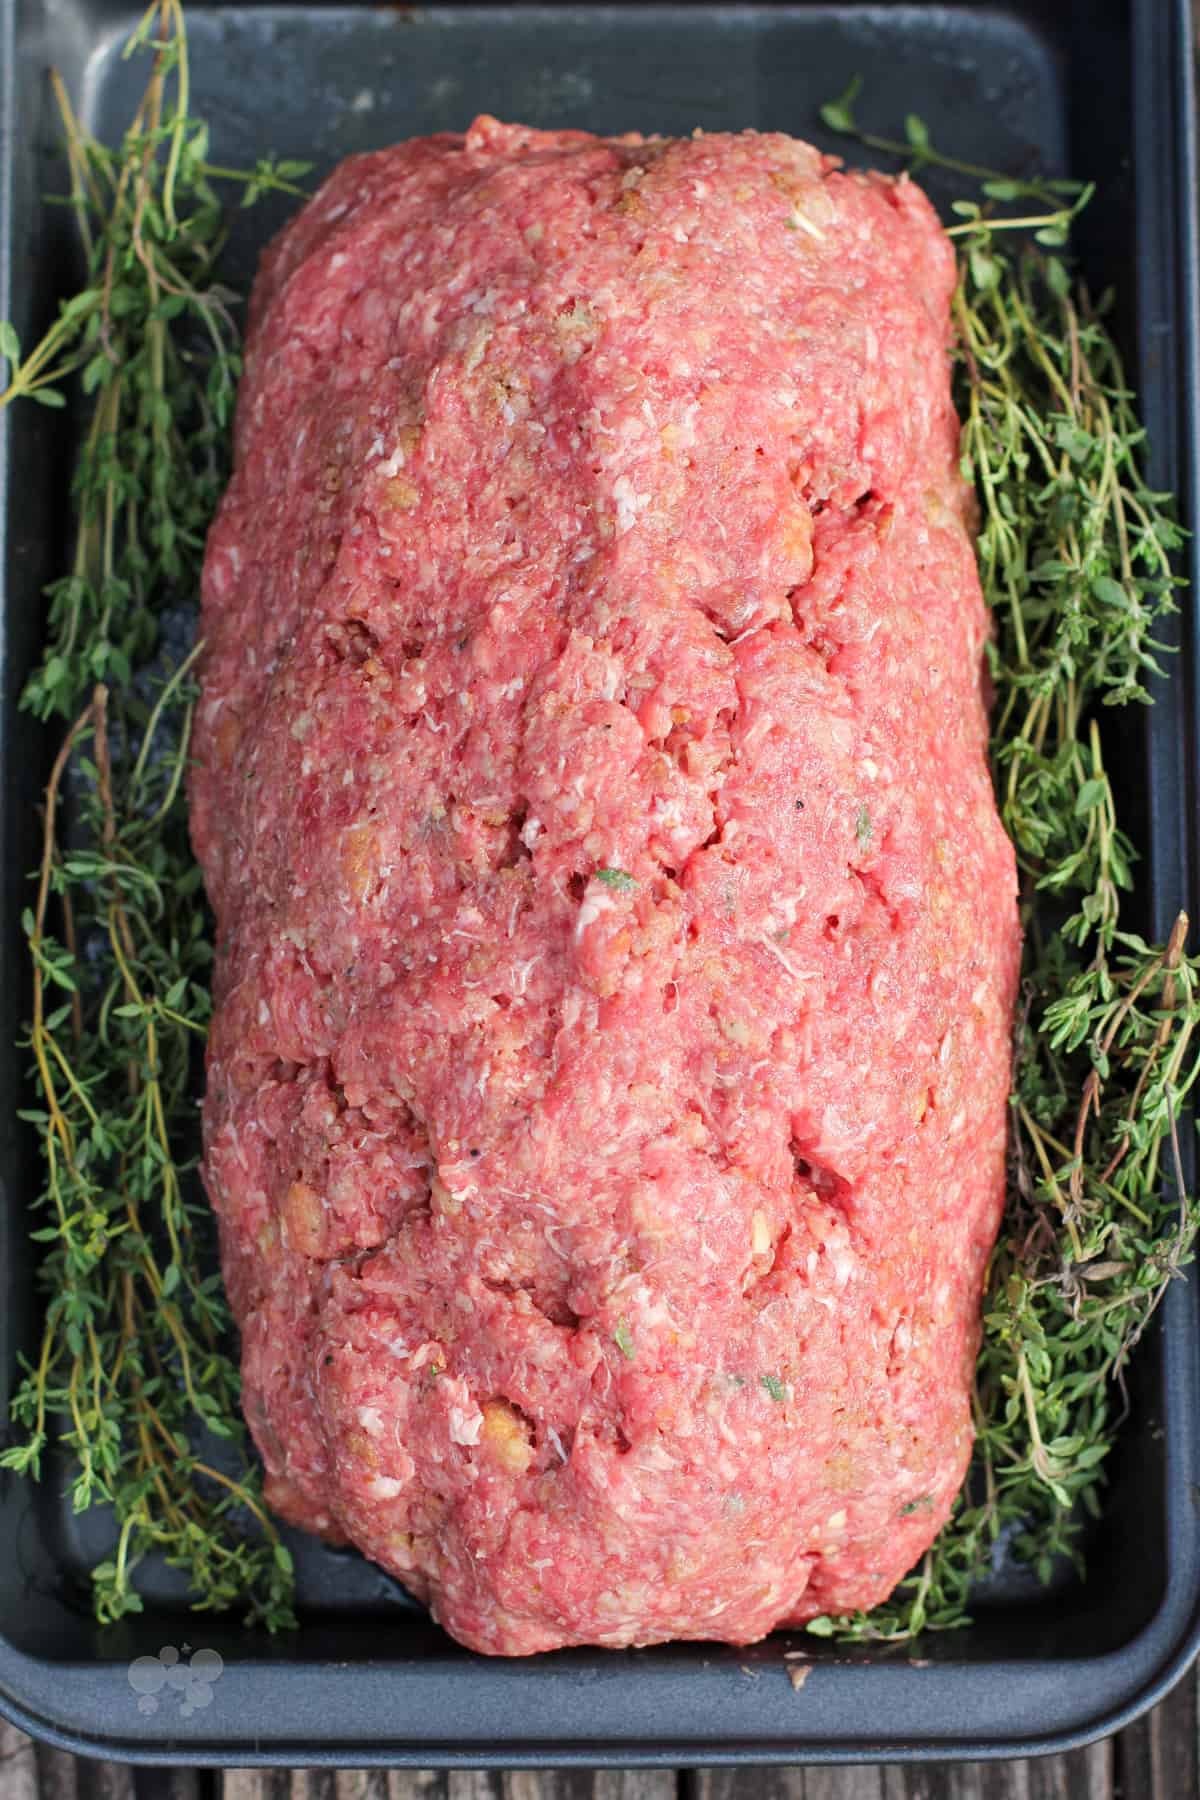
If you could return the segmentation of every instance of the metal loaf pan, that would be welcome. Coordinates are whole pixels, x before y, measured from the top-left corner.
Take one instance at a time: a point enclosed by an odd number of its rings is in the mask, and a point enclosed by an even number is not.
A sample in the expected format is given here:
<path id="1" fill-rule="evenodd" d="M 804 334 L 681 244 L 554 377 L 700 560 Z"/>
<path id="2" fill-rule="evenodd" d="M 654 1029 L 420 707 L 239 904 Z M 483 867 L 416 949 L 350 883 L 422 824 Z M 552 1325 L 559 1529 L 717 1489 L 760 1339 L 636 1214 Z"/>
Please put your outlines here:
<path id="1" fill-rule="evenodd" d="M 298 1542 L 302 1628 L 276 1641 L 185 1610 L 168 1572 L 147 1571 L 144 1615 L 102 1631 L 89 1616 L 86 1571 L 104 1545 L 104 1521 L 72 1517 L 60 1473 L 37 1488 L 0 1476 L 0 1707 L 28 1730 L 70 1748 L 147 1762 L 467 1765 L 662 1764 L 1012 1756 L 1073 1744 L 1115 1728 L 1156 1699 L 1185 1666 L 1200 1636 L 1200 1337 L 1194 1281 L 1174 1290 L 1135 1373 L 1132 1414 L 1113 1467 L 1107 1513 L 1090 1546 L 1088 1579 L 1050 1594 L 1020 1584 L 980 1608 L 972 1628 L 908 1652 L 846 1651 L 797 1636 L 739 1652 L 712 1645 L 550 1655 L 522 1663 L 489 1662 L 454 1645 L 391 1582 L 357 1558 Z M 862 72 L 865 114 L 894 129 L 910 108 L 927 118 L 939 142 L 993 166 L 1087 175 L 1101 185 L 1080 245 L 1094 286 L 1118 285 L 1120 329 L 1143 396 L 1154 485 L 1179 490 L 1185 522 L 1196 530 L 1196 255 L 1192 62 L 1187 0 L 1020 0 L 983 6 L 814 4 L 409 7 L 189 0 L 195 108 L 209 120 L 220 161 L 245 163 L 270 149 L 327 168 L 349 151 L 464 123 L 483 109 L 538 125 L 675 132 L 754 125 L 818 137 L 817 106 Z M 17 1122 L 23 1059 L 13 1047 L 28 1000 L 19 930 L 47 748 L 15 703 L 40 641 L 40 585 L 60 568 L 67 539 L 71 419 L 28 407 L 4 416 L 0 466 L 3 591 L 0 618 L 0 1407 L 37 1329 L 27 1204 L 38 1183 L 32 1144 Z M 74 276 L 69 216 L 43 202 L 63 182 L 45 70 L 57 64 L 92 129 L 115 137 L 130 113 L 144 71 L 119 57 L 134 11 L 121 0 L 0 0 L 0 308 L 29 342 Z M 1180 615 L 1174 677 L 1157 707 L 1130 724 L 1119 753 L 1143 853 L 1143 924 L 1160 934 L 1195 891 L 1196 587 Z M 168 1645 L 215 1648 L 225 1663 L 208 1705 L 184 1711 L 170 1687 L 145 1711 L 129 1678 L 130 1660 Z M 229 280 L 245 291 L 262 241 L 283 215 L 264 209 L 237 216 L 228 252 Z M 802 1691 L 792 1691 L 781 1652 L 802 1644 L 817 1662 Z"/>

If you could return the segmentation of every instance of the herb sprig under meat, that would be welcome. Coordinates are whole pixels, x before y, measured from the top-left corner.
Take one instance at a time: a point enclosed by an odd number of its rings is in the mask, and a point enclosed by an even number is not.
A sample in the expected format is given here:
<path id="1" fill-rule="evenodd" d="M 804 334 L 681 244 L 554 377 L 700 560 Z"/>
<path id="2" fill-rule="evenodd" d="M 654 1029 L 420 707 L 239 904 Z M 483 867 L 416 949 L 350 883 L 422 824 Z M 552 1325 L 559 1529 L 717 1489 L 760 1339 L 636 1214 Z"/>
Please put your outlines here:
<path id="1" fill-rule="evenodd" d="M 229 295 L 215 279 L 223 232 L 216 182 L 239 182 L 245 199 L 290 184 L 302 165 L 268 162 L 243 175 L 208 165 L 206 128 L 188 115 L 188 50 L 178 0 L 155 0 L 129 44 L 153 57 L 147 91 L 118 149 L 107 149 L 82 128 L 55 76 L 86 269 L 84 283 L 26 358 L 10 325 L 0 326 L 0 350 L 10 367 L 0 406 L 22 397 L 62 406 L 64 381 L 75 376 L 92 409 L 73 484 L 77 521 L 71 570 L 49 588 L 48 644 L 22 702 L 37 717 L 70 720 L 46 788 L 42 855 L 34 903 L 23 919 L 32 961 L 34 1106 L 23 1115 L 40 1136 L 44 1178 L 38 1229 L 46 1307 L 41 1345 L 12 1402 L 23 1439 L 0 1454 L 0 1466 L 37 1475 L 48 1455 L 69 1457 L 73 1508 L 112 1507 L 115 1549 L 92 1574 L 96 1614 L 104 1622 L 141 1608 L 133 1570 L 153 1550 L 184 1572 L 197 1607 L 237 1607 L 270 1627 L 291 1623 L 291 1559 L 261 1501 L 261 1478 L 240 1413 L 238 1372 L 225 1347 L 227 1313 L 218 1278 L 201 1258 L 208 1213 L 191 1182 L 196 1047 L 208 1027 L 210 950 L 199 873 L 189 849 L 182 787 L 194 695 L 190 617 L 207 528 L 227 474 L 229 425 L 240 366 Z M 206 1440 L 230 1440 L 237 1460 L 215 1463 Z"/>
<path id="2" fill-rule="evenodd" d="M 1104 1468 L 1123 1410 L 1122 1371 L 1172 1278 L 1191 1255 L 1200 1209 L 1185 1188 L 1178 1131 L 1200 1068 L 1200 961 L 1184 953 L 1188 919 L 1181 913 L 1165 945 L 1150 945 L 1121 926 L 1121 895 L 1130 889 L 1135 852 L 1120 826 L 1103 752 L 1112 709 L 1151 698 L 1146 683 L 1161 672 L 1157 631 L 1174 606 L 1172 556 L 1183 540 L 1168 496 L 1150 491 L 1142 473 L 1143 428 L 1105 315 L 1063 260 L 1071 224 L 1092 191 L 1070 182 L 1018 181 L 942 154 L 919 118 L 909 116 L 904 143 L 859 130 L 851 110 L 858 84 L 821 111 L 826 125 L 921 168 L 932 164 L 977 184 L 979 198 L 954 202 L 958 256 L 956 398 L 963 424 L 963 468 L 979 495 L 979 569 L 995 621 L 992 761 L 1002 817 L 1019 853 L 1026 935 L 1010 1135 L 1010 1185 L 1005 1219 L 991 1263 L 974 1397 L 977 1450 L 973 1477 L 929 1553 L 885 1605 L 850 1619 L 817 1619 L 808 1630 L 851 1639 L 897 1639 L 966 1622 L 972 1588 L 1005 1553 L 1048 1579 L 1060 1555 L 1078 1560 L 1081 1521 L 1099 1513 Z M 994 211 L 1016 201 L 1016 216 Z"/>

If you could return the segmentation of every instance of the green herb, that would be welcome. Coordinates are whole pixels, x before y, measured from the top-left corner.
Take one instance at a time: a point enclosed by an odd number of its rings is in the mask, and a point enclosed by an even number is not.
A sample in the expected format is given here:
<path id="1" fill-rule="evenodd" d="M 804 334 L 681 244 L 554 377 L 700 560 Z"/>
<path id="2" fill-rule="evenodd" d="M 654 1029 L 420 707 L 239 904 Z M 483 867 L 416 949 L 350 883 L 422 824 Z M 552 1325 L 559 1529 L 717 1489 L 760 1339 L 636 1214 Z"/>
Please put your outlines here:
<path id="1" fill-rule="evenodd" d="M 903 1518 L 908 1517 L 920 1512 L 931 1512 L 933 1507 L 933 1500 L 931 1494 L 924 1494 L 900 1507 L 898 1517 Z"/>
<path id="2" fill-rule="evenodd" d="M 625 1318 L 620 1318 L 613 1334 L 614 1341 L 623 1357 L 631 1361 L 635 1359 L 635 1348 L 633 1338 L 628 1323 Z"/>
<path id="3" fill-rule="evenodd" d="M 1166 945 L 1150 945 L 1121 926 L 1121 895 L 1130 888 L 1134 850 L 1119 824 L 1103 751 L 1104 709 L 1148 700 L 1147 682 L 1160 671 L 1158 630 L 1173 606 L 1172 554 L 1183 541 L 1167 496 L 1150 491 L 1141 472 L 1143 430 L 1105 315 L 1058 254 L 1091 190 L 1060 181 L 1020 182 L 942 154 L 915 120 L 904 144 L 859 131 L 851 112 L 856 87 L 824 111 L 825 123 L 879 149 L 981 181 L 981 199 L 955 202 L 960 276 L 954 306 L 964 471 L 975 485 L 982 515 L 977 549 L 984 590 L 995 615 L 993 765 L 1002 817 L 1019 853 L 1026 938 L 1012 1105 L 1011 1174 L 1006 1215 L 990 1267 L 973 1403 L 977 1437 L 976 1466 L 946 1529 L 888 1602 L 866 1615 L 810 1623 L 817 1635 L 896 1639 L 966 1623 L 972 1584 L 988 1571 L 1001 1538 L 1045 1580 L 1061 1554 L 1079 1561 L 1079 1518 L 1099 1512 L 1104 1468 L 1123 1410 L 1121 1372 L 1172 1279 L 1191 1255 L 1200 1213 L 1185 1189 L 1177 1133 L 1199 1072 L 1200 962 L 1184 953 L 1187 919 L 1181 915 Z M 1032 199 L 1047 210 L 1010 216 L 995 208 Z"/>
<path id="4" fill-rule="evenodd" d="M 605 868 L 596 869 L 596 879 L 611 889 L 622 892 L 627 892 L 635 890 L 638 884 L 635 878 L 626 871 L 616 868 Z"/>
<path id="5" fill-rule="evenodd" d="M 760 1377 L 761 1385 L 772 1400 L 776 1402 L 782 1402 L 785 1398 L 785 1390 L 782 1382 L 777 1375 L 767 1374 Z"/>
<path id="6" fill-rule="evenodd" d="M 856 837 L 859 844 L 865 846 L 872 842 L 873 828 L 869 808 L 864 804 L 859 807 L 856 822 Z"/>
<path id="7" fill-rule="evenodd" d="M 92 403 L 74 485 L 77 521 L 71 570 L 49 589 L 48 649 L 23 698 L 32 713 L 69 720 L 45 795 L 43 848 L 34 904 L 23 919 L 33 966 L 32 1055 L 36 1102 L 24 1115 L 41 1138 L 44 1184 L 39 1200 L 45 1332 L 11 1406 L 23 1436 L 0 1456 L 2 1466 L 36 1475 L 52 1440 L 70 1455 L 73 1508 L 111 1506 L 117 1534 L 112 1555 L 93 1571 L 95 1610 L 103 1622 L 141 1609 L 133 1571 L 151 1550 L 185 1572 L 197 1607 L 239 1607 L 271 1628 L 291 1623 L 291 1559 L 268 1515 L 240 1411 L 238 1373 L 225 1348 L 227 1314 L 217 1274 L 204 1274 L 200 1247 L 211 1225 L 193 1176 L 195 1056 L 207 1029 L 210 954 L 198 871 L 189 850 L 182 790 L 194 696 L 192 669 L 199 646 L 179 652 L 179 602 L 196 596 L 205 531 L 222 488 L 239 362 L 229 296 L 214 275 L 223 232 L 215 179 L 243 182 L 247 199 L 300 173 L 299 164 L 261 164 L 245 178 L 207 163 L 207 131 L 187 114 L 188 52 L 178 0 L 160 0 L 142 19 L 130 44 L 153 57 L 147 90 L 118 150 L 105 149 L 79 126 L 58 77 L 52 78 L 64 125 L 72 198 L 86 260 L 85 283 L 26 357 L 9 325 L 0 337 L 10 376 L 0 406 L 22 397 L 59 405 L 71 377 Z M 218 1466 L 205 1440 L 228 1440 L 234 1459 Z"/>

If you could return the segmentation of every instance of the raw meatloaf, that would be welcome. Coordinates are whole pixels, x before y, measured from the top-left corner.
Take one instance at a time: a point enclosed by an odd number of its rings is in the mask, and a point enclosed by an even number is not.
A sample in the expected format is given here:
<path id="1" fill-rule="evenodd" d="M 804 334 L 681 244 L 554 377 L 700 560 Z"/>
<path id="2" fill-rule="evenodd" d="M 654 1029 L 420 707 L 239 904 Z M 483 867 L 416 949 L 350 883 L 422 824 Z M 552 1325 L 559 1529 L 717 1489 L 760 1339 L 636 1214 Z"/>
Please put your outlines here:
<path id="1" fill-rule="evenodd" d="M 469 129 L 345 162 L 269 250 L 254 293 L 233 480 L 208 546 L 192 827 L 219 925 L 204 1164 L 244 1351 L 245 1404 L 278 1513 L 376 1558 L 469 1646 L 500 1653 L 693 1637 L 751 1641 L 780 1623 L 877 1603 L 932 1540 L 965 1473 L 981 1282 L 1000 1213 L 1017 945 L 1014 868 L 985 769 L 984 610 L 975 571 L 947 372 L 952 253 L 929 205 L 911 182 L 849 173 L 784 135 L 698 136 L 684 142 L 539 133 L 481 118 Z"/>

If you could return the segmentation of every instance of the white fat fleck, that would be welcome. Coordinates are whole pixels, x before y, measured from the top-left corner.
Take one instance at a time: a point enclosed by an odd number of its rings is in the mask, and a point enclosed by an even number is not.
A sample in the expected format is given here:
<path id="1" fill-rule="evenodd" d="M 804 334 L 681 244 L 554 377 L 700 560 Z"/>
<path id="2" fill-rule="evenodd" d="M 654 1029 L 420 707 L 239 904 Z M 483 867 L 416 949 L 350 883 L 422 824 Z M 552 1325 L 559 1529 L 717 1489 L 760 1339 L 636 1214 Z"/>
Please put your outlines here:
<path id="1" fill-rule="evenodd" d="M 565 1463 L 568 1459 L 566 1451 L 559 1435 L 553 1427 L 547 1427 L 547 1435 L 554 1449 L 561 1461 Z"/>
<path id="2" fill-rule="evenodd" d="M 641 1470 L 652 1471 L 664 1471 L 677 1467 L 677 1461 L 660 1441 L 652 1440 L 643 1447 L 637 1456 L 637 1465 Z"/>
<path id="3" fill-rule="evenodd" d="M 399 1338 L 393 1338 L 388 1345 L 389 1353 L 398 1359 L 407 1359 L 411 1353 L 411 1348 Z"/>
<path id="4" fill-rule="evenodd" d="M 271 1016 L 269 1006 L 265 999 L 260 999 L 258 1005 L 257 1019 L 259 1024 L 263 1026 L 268 1024 Z"/>
<path id="5" fill-rule="evenodd" d="M 802 888 L 798 893 L 777 897 L 773 903 L 771 911 L 772 922 L 779 926 L 791 928 L 795 923 L 806 891 Z"/>
<path id="6" fill-rule="evenodd" d="M 744 734 L 741 747 L 743 756 L 756 747 L 760 740 L 770 733 L 776 722 L 773 714 L 762 710 Z"/>
<path id="7" fill-rule="evenodd" d="M 851 1250 L 843 1243 L 835 1239 L 829 1243 L 827 1247 L 833 1269 L 835 1285 L 839 1288 L 844 1287 L 857 1268 L 857 1260 Z"/>
<path id="8" fill-rule="evenodd" d="M 543 829 L 541 821 L 534 815 L 530 815 L 526 820 L 520 832 L 520 840 L 526 848 L 532 849 Z"/>
<path id="9" fill-rule="evenodd" d="M 403 1490 L 403 1483 L 391 1477 L 375 1475 L 366 1483 L 366 1490 L 372 1497 L 380 1499 L 395 1499 Z"/>
<path id="10" fill-rule="evenodd" d="M 330 272 L 335 272 L 341 268 L 348 260 L 348 256 L 344 253 L 335 253 L 330 259 L 328 267 Z"/>
<path id="11" fill-rule="evenodd" d="M 621 475 L 615 481 L 613 487 L 613 496 L 617 505 L 617 532 L 623 534 L 633 527 L 639 514 L 649 504 L 650 494 L 636 491 L 628 475 Z"/>
<path id="12" fill-rule="evenodd" d="M 575 940 L 580 940 L 588 928 L 604 914 L 615 909 L 617 903 L 610 894 L 597 890 L 590 890 L 585 897 L 580 909 L 575 928 Z"/>
<path id="13" fill-rule="evenodd" d="M 383 1435 L 383 1423 L 382 1416 L 378 1409 L 370 1406 L 359 1407 L 357 1417 L 359 1423 L 370 1436 L 379 1437 Z"/>
<path id="14" fill-rule="evenodd" d="M 381 475 L 390 479 L 396 476 L 404 465 L 405 461 L 405 453 L 402 445 L 397 445 L 387 459 L 381 463 L 378 471 Z"/>
<path id="15" fill-rule="evenodd" d="M 819 242 L 824 242 L 826 234 L 800 209 L 796 208 L 792 212 L 789 222 L 792 227 L 805 233 Z"/>
<path id="16" fill-rule="evenodd" d="M 545 1227 L 544 1232 L 545 1239 L 553 1253 L 566 1263 L 571 1261 L 570 1252 L 562 1248 L 558 1241 L 558 1232 L 564 1228 L 550 1225 Z"/>
<path id="17" fill-rule="evenodd" d="M 382 456 L 385 448 L 385 442 L 382 435 L 377 434 L 374 438 L 367 452 L 368 459 L 374 459 Z"/>
<path id="18" fill-rule="evenodd" d="M 515 995 L 523 996 L 527 990 L 529 977 L 533 969 L 541 959 L 539 955 L 526 961 L 514 965 L 512 973 L 512 988 Z"/>
<path id="19" fill-rule="evenodd" d="M 472 1404 L 467 1407 L 452 1405 L 449 1411 L 449 1428 L 451 1441 L 464 1446 L 472 1446 L 478 1444 L 482 1428 L 483 1418 L 482 1412 Z"/>
<path id="20" fill-rule="evenodd" d="M 816 972 L 803 970 L 769 937 L 763 936 L 759 941 L 781 965 L 792 978 L 798 982 L 805 982 L 816 979 Z"/>
<path id="21" fill-rule="evenodd" d="M 878 776 L 879 770 L 877 763 L 870 757 L 864 757 L 860 762 L 859 766 L 863 774 L 869 779 L 873 780 Z"/>

